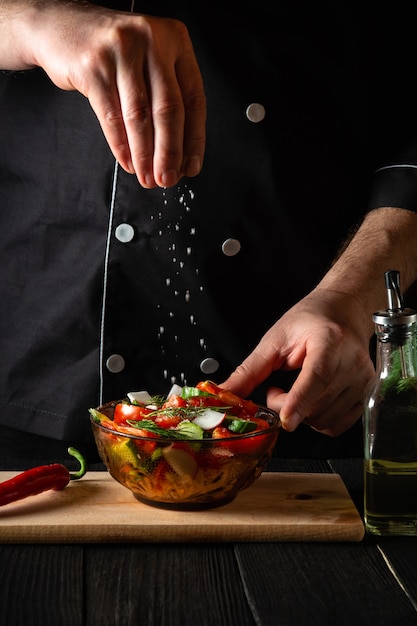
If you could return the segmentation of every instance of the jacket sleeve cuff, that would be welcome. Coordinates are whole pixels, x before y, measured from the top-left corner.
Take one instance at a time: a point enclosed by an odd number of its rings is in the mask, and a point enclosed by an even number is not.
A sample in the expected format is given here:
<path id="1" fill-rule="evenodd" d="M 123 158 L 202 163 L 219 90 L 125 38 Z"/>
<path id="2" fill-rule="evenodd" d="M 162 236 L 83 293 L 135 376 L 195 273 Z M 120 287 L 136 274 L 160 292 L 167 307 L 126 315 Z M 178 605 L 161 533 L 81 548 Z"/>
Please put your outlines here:
<path id="1" fill-rule="evenodd" d="M 402 208 L 417 212 L 417 165 L 413 164 L 397 164 L 383 167 L 377 170 L 374 175 L 369 201 L 369 210 L 381 207 L 391 207 Z"/>

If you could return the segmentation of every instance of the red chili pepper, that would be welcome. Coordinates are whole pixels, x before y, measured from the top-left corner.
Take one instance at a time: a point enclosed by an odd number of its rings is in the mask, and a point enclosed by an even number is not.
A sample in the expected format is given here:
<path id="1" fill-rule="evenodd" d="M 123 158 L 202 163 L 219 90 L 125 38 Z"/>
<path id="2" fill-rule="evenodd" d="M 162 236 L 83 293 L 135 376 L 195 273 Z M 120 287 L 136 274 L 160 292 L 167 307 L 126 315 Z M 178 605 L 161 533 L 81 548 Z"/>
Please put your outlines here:
<path id="1" fill-rule="evenodd" d="M 67 452 L 76 458 L 80 463 L 80 469 L 75 473 L 70 473 L 64 465 L 57 463 L 49 465 L 39 466 L 25 471 L 8 480 L 0 483 L 0 506 L 49 490 L 61 490 L 68 484 L 70 480 L 75 480 L 81 478 L 86 472 L 86 461 L 78 451 L 70 447 Z"/>

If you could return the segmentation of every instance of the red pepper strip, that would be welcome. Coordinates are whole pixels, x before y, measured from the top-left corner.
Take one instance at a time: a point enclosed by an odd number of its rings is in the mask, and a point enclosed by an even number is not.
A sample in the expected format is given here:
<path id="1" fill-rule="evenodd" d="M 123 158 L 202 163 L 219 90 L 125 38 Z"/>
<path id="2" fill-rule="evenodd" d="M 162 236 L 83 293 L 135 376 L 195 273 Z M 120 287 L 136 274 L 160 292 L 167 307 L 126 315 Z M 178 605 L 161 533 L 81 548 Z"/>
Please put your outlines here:
<path id="1" fill-rule="evenodd" d="M 86 472 L 86 462 L 80 453 L 73 448 L 68 448 L 68 452 L 80 462 L 80 469 L 75 473 L 70 473 L 64 465 L 57 463 L 43 466 L 39 466 L 25 471 L 6 481 L 0 483 L 0 506 L 5 505 L 11 502 L 25 498 L 32 495 L 36 495 L 47 490 L 61 490 L 68 484 L 70 480 L 75 480 L 81 478 Z"/>

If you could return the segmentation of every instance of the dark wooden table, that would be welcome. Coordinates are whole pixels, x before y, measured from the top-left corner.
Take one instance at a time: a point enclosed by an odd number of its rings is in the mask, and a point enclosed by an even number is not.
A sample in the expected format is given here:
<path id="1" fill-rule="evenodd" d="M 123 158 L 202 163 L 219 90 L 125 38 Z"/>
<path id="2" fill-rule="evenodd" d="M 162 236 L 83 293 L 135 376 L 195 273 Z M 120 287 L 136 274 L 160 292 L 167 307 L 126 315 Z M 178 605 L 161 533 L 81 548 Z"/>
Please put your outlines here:
<path id="1" fill-rule="evenodd" d="M 363 541 L 351 543 L 334 542 L 306 543 L 278 542 L 274 543 L 122 544 L 20 545 L 0 544 L 0 626 L 196 626 L 405 626 L 417 624 L 417 538 L 378 538 L 366 536 Z M 362 460 L 356 459 L 318 460 L 274 459 L 268 471 L 335 472 L 341 475 L 358 509 L 362 515 Z M 2 465 L 2 471 L 16 468 Z M 89 469 L 101 469 L 99 464 Z"/>

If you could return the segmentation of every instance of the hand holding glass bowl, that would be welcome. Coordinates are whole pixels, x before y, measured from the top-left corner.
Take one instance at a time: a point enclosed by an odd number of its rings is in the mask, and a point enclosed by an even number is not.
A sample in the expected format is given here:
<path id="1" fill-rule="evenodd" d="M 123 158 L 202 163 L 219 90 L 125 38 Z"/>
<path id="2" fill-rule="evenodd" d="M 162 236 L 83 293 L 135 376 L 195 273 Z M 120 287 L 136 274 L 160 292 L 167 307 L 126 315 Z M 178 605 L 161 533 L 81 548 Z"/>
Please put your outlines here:
<path id="1" fill-rule="evenodd" d="M 126 399 L 110 402 L 90 411 L 90 419 L 99 455 L 113 478 L 131 491 L 138 500 L 146 504 L 169 509 L 196 510 L 221 506 L 234 500 L 239 491 L 248 487 L 261 475 L 271 458 L 280 430 L 281 423 L 278 415 L 273 411 L 241 398 L 210 381 L 203 381 L 193 387 L 174 385 L 166 397 L 151 396 L 145 391 L 128 393 Z"/>

